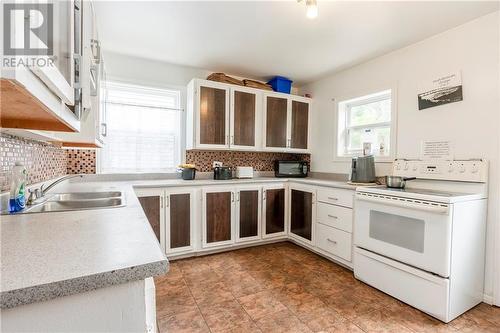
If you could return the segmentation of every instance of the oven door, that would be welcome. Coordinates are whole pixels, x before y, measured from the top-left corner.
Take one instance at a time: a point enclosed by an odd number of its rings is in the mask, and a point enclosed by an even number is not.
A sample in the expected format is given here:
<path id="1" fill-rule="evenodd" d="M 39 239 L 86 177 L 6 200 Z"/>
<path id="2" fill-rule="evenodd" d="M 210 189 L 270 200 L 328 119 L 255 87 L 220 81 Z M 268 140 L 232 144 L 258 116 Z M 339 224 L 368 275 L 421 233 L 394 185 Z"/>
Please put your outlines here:
<path id="1" fill-rule="evenodd" d="M 452 222 L 451 205 L 439 203 L 421 201 L 357 192 L 355 204 L 355 220 L 354 241 L 356 246 L 421 269 L 447 278 L 450 273 L 451 233 Z"/>

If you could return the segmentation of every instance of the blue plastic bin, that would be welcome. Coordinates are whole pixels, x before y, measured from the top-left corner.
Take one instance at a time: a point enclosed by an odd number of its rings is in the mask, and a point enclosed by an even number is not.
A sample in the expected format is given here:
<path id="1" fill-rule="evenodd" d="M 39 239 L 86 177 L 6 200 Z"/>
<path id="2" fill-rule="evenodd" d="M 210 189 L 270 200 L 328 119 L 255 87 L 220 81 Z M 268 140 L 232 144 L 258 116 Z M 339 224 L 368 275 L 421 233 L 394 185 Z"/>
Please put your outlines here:
<path id="1" fill-rule="evenodd" d="M 287 78 L 279 76 L 275 76 L 274 78 L 267 82 L 267 83 L 271 85 L 274 91 L 279 92 L 290 94 L 291 90 L 292 81 Z"/>

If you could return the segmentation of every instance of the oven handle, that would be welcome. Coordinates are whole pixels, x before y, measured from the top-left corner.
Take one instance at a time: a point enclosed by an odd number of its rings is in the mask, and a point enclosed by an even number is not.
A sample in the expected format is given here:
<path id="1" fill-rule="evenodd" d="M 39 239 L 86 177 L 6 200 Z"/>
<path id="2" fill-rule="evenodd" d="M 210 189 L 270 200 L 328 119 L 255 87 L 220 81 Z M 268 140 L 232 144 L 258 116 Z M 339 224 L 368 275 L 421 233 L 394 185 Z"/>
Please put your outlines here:
<path id="1" fill-rule="evenodd" d="M 357 193 L 357 199 L 361 201 L 371 202 L 386 205 L 388 205 L 417 210 L 447 215 L 449 214 L 449 206 L 445 204 L 436 205 L 432 205 L 420 203 L 397 199 L 382 198 L 365 196 L 364 194 Z"/>

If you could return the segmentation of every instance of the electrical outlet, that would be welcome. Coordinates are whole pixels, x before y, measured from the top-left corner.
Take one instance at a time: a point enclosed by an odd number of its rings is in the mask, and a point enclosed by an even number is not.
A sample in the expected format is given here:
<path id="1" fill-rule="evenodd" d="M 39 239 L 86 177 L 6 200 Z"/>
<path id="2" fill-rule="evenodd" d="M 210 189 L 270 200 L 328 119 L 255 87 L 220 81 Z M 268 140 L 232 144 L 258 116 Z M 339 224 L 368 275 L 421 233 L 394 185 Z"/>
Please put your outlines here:
<path id="1" fill-rule="evenodd" d="M 213 161 L 213 168 L 218 167 L 222 167 L 223 165 L 223 163 L 218 161 Z"/>

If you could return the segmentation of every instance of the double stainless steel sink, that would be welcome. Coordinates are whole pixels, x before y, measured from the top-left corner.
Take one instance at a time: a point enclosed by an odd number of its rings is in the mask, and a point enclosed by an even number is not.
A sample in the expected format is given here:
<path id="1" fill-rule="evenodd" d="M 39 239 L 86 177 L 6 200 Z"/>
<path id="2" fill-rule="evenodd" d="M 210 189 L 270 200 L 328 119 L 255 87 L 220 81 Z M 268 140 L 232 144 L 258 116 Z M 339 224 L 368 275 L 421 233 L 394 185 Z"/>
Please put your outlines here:
<path id="1" fill-rule="evenodd" d="M 47 194 L 46 197 L 42 197 L 40 201 L 35 203 L 19 213 L 36 213 L 49 212 L 72 211 L 109 208 L 113 208 L 125 206 L 125 199 L 123 193 L 119 191 L 108 191 L 104 192 L 81 192 L 65 193 Z"/>

